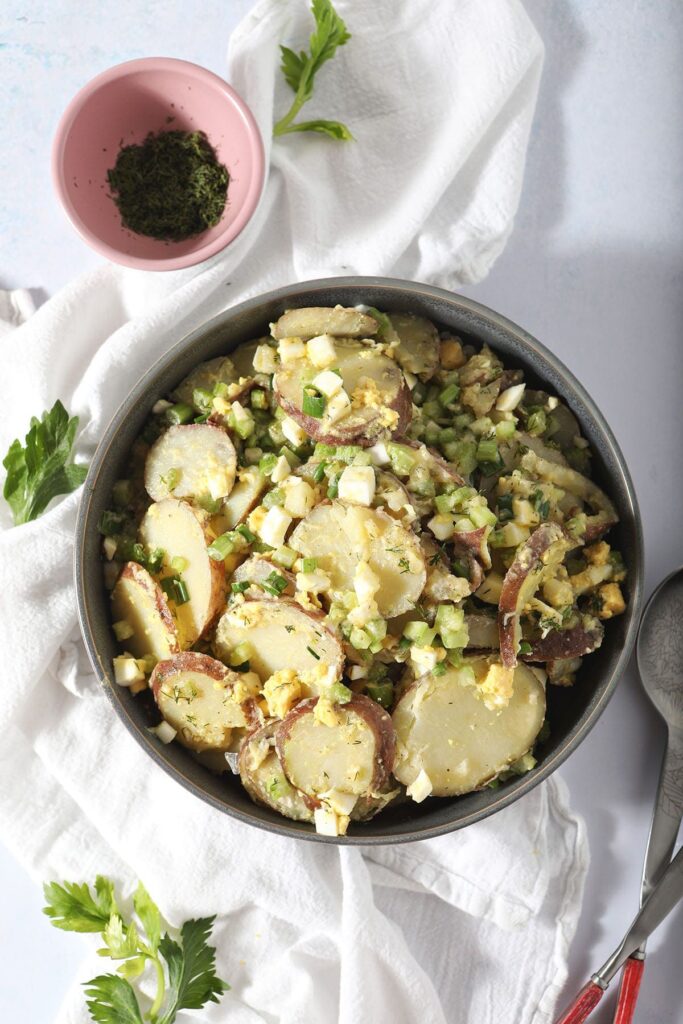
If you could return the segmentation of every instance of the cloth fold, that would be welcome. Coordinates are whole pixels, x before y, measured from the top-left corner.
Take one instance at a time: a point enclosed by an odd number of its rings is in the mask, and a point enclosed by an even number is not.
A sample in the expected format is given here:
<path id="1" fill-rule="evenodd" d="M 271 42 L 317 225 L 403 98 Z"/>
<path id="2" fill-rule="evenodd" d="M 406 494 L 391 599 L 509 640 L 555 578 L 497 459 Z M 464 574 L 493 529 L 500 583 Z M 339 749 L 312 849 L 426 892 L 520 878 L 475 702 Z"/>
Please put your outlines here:
<path id="1" fill-rule="evenodd" d="M 192 916 L 215 914 L 219 969 L 234 987 L 221 1002 L 187 1018 L 202 1021 L 363 1024 L 367 1021 L 546 1024 L 565 973 L 566 951 L 576 926 L 587 862 L 584 827 L 570 811 L 563 783 L 555 777 L 510 808 L 456 835 L 405 846 L 337 849 L 265 835 L 220 814 L 180 788 L 146 757 L 113 713 L 89 667 L 76 625 L 71 563 L 78 494 L 58 499 L 39 521 L 12 529 L 6 507 L 0 513 L 0 624 L 7 658 L 0 716 L 4 740 L 1 751 L 0 823 L 4 840 L 35 877 L 93 878 L 99 871 L 129 886 L 142 877 L 172 925 Z M 542 60 L 542 45 L 518 0 L 417 0 L 399 6 L 391 0 L 338 0 L 353 37 L 319 76 L 309 114 L 342 117 L 357 140 L 344 146 L 301 134 L 270 143 L 272 120 L 292 99 L 277 67 L 281 40 L 301 47 L 311 31 L 305 3 L 261 0 L 232 35 L 228 77 L 252 108 L 263 133 L 271 169 L 261 206 L 251 225 L 227 251 L 188 271 L 152 275 L 107 266 L 84 275 L 34 313 L 26 292 L 0 295 L 3 416 L 0 422 L 0 451 L 27 425 L 28 417 L 59 399 L 80 419 L 76 458 L 89 459 L 105 426 L 131 385 L 182 335 L 229 305 L 287 281 L 336 273 L 395 274 L 450 286 L 483 278 L 505 243 L 516 211 Z M 81 989 L 73 988 L 60 1019 L 71 1024 L 87 1020 Z M 83 966 L 82 979 L 99 972 L 103 963 L 92 956 Z"/>

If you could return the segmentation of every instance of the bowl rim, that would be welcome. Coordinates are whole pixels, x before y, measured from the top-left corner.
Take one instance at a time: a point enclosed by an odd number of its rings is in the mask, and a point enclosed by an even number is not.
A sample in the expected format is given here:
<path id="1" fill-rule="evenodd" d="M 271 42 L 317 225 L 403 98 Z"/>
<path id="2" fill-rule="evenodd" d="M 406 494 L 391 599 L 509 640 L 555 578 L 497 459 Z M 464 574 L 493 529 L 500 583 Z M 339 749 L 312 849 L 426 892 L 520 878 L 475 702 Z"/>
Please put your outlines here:
<path id="1" fill-rule="evenodd" d="M 120 720 L 157 764 L 186 789 L 213 808 L 244 823 L 287 837 L 337 845 L 364 846 L 389 845 L 438 837 L 475 823 L 510 805 L 547 779 L 581 743 L 595 725 L 609 702 L 633 651 L 643 602 L 644 552 L 642 526 L 635 489 L 623 455 L 611 430 L 596 404 L 570 370 L 538 340 L 505 316 L 472 299 L 439 287 L 395 278 L 349 276 L 306 281 L 278 288 L 248 299 L 223 311 L 186 334 L 152 365 L 132 389 L 106 427 L 91 463 L 79 507 L 75 532 L 74 568 L 79 626 L 94 670 Z M 332 837 L 297 829 L 294 822 L 261 819 L 257 813 L 246 812 L 220 801 L 162 756 L 158 743 L 129 716 L 101 659 L 89 620 L 90 597 L 86 581 L 86 560 L 83 552 L 90 506 L 100 472 L 129 409 L 144 397 L 151 381 L 171 365 L 182 352 L 214 325 L 270 302 L 284 302 L 302 292 L 359 289 L 365 287 L 383 287 L 408 297 L 418 294 L 453 304 L 509 333 L 549 365 L 567 384 L 567 390 L 577 395 L 597 424 L 618 469 L 634 531 L 635 541 L 632 571 L 629 576 L 630 595 L 626 613 L 626 639 L 611 670 L 603 682 L 600 697 L 563 739 L 558 747 L 539 768 L 508 783 L 487 806 L 447 822 L 413 828 L 406 824 L 402 832 L 388 836 L 360 834 Z"/>
<path id="2" fill-rule="evenodd" d="M 53 186 L 63 209 L 75 230 L 92 249 L 111 261 L 130 268 L 157 271 L 177 270 L 196 265 L 219 253 L 238 237 L 253 217 L 264 192 L 266 180 L 266 163 L 263 139 L 254 115 L 246 102 L 229 83 L 212 71 L 193 62 L 171 57 L 146 57 L 131 60 L 114 65 L 89 80 L 72 98 L 59 119 L 51 145 L 50 168 Z M 254 158 L 254 170 L 245 200 L 236 218 L 214 239 L 181 256 L 147 258 L 124 253 L 100 238 L 80 217 L 70 197 L 63 172 L 63 157 L 70 132 L 76 118 L 86 102 L 104 86 L 141 70 L 165 70 L 202 80 L 218 89 L 224 96 L 225 100 L 238 110 L 245 122 Z"/>

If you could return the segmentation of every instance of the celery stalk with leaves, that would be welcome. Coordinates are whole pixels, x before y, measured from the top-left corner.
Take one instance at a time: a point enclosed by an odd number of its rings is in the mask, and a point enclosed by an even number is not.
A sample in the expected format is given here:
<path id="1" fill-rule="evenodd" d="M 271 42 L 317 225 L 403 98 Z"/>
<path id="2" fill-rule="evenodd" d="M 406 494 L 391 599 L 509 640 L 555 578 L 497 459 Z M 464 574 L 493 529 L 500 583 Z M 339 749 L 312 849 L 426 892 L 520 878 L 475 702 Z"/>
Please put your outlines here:
<path id="1" fill-rule="evenodd" d="M 275 124 L 273 135 L 278 136 L 293 132 L 317 132 L 339 141 L 352 140 L 353 136 L 346 125 L 338 121 L 319 119 L 304 121 L 294 121 L 301 109 L 311 98 L 313 94 L 315 76 L 325 62 L 334 57 L 336 50 L 347 42 L 350 35 L 343 20 L 336 12 L 330 0 L 312 0 L 311 10 L 317 26 L 309 41 L 310 52 L 301 51 L 297 53 L 284 45 L 280 47 L 282 56 L 281 69 L 287 82 L 295 93 L 295 98 L 288 112 Z"/>
<path id="2" fill-rule="evenodd" d="M 133 895 L 133 914 L 126 916 L 117 906 L 113 881 L 98 875 L 93 886 L 70 882 L 46 884 L 43 889 L 47 905 L 42 909 L 55 927 L 67 931 L 100 933 L 104 944 L 97 954 L 119 962 L 117 972 L 99 975 L 84 984 L 87 1005 L 92 1020 L 100 1024 L 172 1024 L 180 1010 L 201 1008 L 208 1002 L 219 1002 L 221 996 L 230 986 L 215 974 L 215 949 L 208 942 L 215 917 L 187 921 L 182 925 L 178 942 L 168 934 L 158 908 L 141 882 Z M 144 1015 L 133 983 L 142 977 L 147 970 L 155 980 L 155 995 L 151 1006 Z"/>

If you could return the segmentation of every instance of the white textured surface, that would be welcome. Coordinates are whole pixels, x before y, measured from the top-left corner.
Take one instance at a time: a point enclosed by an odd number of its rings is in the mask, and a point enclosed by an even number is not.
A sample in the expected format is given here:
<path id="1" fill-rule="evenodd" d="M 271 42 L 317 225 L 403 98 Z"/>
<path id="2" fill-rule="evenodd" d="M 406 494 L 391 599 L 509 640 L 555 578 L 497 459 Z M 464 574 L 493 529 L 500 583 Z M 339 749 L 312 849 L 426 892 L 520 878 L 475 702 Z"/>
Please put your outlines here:
<path id="1" fill-rule="evenodd" d="M 488 280 L 470 294 L 515 319 L 557 352 L 588 388 L 608 418 L 627 456 L 640 498 L 648 557 L 647 590 L 680 559 L 682 516 L 680 459 L 683 407 L 678 397 L 683 373 L 681 260 L 683 245 L 680 52 L 683 41 L 683 9 L 673 0 L 625 8 L 613 0 L 550 5 L 541 0 L 527 0 L 527 7 L 547 45 L 546 67 L 520 214 L 509 246 Z M 82 82 L 111 63 L 145 54 L 184 56 L 222 72 L 228 30 L 249 4 L 240 0 L 180 7 L 124 0 L 115 6 L 13 2 L 5 3 L 0 38 L 0 97 L 4 102 L 6 152 L 18 147 L 22 161 L 3 161 L 0 194 L 0 285 L 29 285 L 51 293 L 95 260 L 68 228 L 52 197 L 47 172 L 49 140 L 61 108 Z M 562 771 L 588 823 L 593 859 L 582 922 L 572 954 L 570 992 L 606 957 L 635 910 L 641 864 L 659 760 L 660 730 L 631 670 L 598 726 Z M 0 930 L 0 1017 L 49 1022 L 82 954 L 82 940 L 52 931 L 40 915 L 38 894 L 8 858 L 0 859 L 5 901 Z M 679 979 L 683 918 L 679 911 L 651 943 L 638 1014 L 639 1024 L 679 1020 L 683 1014 L 683 988 Z M 612 1020 L 607 999 L 594 1020 Z"/>

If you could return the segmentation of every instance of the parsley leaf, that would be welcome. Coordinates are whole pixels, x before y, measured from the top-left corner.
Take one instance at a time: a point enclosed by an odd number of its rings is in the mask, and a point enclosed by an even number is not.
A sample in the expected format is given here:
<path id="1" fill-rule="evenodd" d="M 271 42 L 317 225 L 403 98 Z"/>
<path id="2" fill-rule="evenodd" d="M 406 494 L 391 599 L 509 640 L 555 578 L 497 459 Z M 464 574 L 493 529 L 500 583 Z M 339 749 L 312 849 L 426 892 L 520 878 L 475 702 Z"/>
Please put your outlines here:
<path id="1" fill-rule="evenodd" d="M 24 447 L 17 438 L 11 445 L 3 461 L 3 465 L 7 471 L 3 494 L 11 509 L 15 525 L 20 525 L 35 519 L 44 512 L 51 500 L 58 495 L 70 493 L 82 484 L 87 474 L 87 466 L 69 463 L 79 417 L 70 417 L 62 404 L 58 399 L 51 410 L 43 413 L 41 421 L 32 416 Z"/>
<path id="2" fill-rule="evenodd" d="M 210 1001 L 218 1003 L 220 996 L 230 987 L 215 974 L 215 949 L 207 942 L 216 917 L 186 921 L 181 929 L 181 946 L 166 933 L 161 940 L 159 949 L 168 966 L 170 1006 L 159 1019 L 159 1024 L 172 1024 L 179 1010 L 200 1008 Z"/>
<path id="3" fill-rule="evenodd" d="M 143 1020 L 134 990 L 128 981 L 116 975 L 108 974 L 97 977 L 86 983 L 85 991 L 88 1009 L 93 1020 L 99 1024 L 143 1024 Z"/>
<path id="4" fill-rule="evenodd" d="M 108 879 L 98 875 L 93 892 L 88 885 L 68 882 L 45 884 L 44 889 L 47 905 L 43 912 L 52 919 L 52 924 L 64 930 L 100 932 L 105 945 L 98 953 L 120 961 L 118 973 L 98 976 L 85 984 L 87 1005 L 93 1020 L 99 1024 L 144 1024 L 135 990 L 130 983 L 141 976 L 149 966 L 154 968 L 157 994 L 145 1018 L 153 1024 L 173 1024 L 179 1010 L 201 1008 L 208 1001 L 218 1002 L 221 995 L 231 987 L 215 974 L 215 948 L 207 943 L 215 917 L 185 922 L 181 929 L 181 942 L 177 942 L 167 933 L 161 935 L 163 920 L 158 908 L 143 885 L 139 883 L 133 898 L 136 919 L 126 920 L 116 904 L 113 883 Z"/>
<path id="5" fill-rule="evenodd" d="M 108 926 L 111 916 L 118 913 L 111 881 L 101 876 L 97 876 L 94 896 L 88 885 L 66 882 L 62 885 L 55 882 L 44 885 L 44 894 L 47 904 L 43 911 L 54 926 L 66 931 L 87 932 L 101 932 Z"/>
<path id="6" fill-rule="evenodd" d="M 285 45 L 281 46 L 281 69 L 287 83 L 296 94 L 290 110 L 275 124 L 273 135 L 278 136 L 293 132 L 311 131 L 323 134 L 340 141 L 351 140 L 353 136 L 347 127 L 339 122 L 320 119 L 303 122 L 294 122 L 296 117 L 303 105 L 312 98 L 315 75 L 325 62 L 333 58 L 338 47 L 346 44 L 350 35 L 342 18 L 336 13 L 331 0 L 312 0 L 311 9 L 317 26 L 309 41 L 310 52 L 301 51 L 297 53 Z"/>

